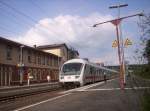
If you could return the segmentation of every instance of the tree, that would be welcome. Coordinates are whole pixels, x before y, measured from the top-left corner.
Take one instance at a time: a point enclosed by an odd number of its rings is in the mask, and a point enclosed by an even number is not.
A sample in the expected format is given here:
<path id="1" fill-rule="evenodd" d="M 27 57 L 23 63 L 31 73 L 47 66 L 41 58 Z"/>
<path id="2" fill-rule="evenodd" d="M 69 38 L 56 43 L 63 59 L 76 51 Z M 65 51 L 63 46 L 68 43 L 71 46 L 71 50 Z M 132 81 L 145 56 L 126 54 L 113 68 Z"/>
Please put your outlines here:
<path id="1" fill-rule="evenodd" d="M 144 15 L 144 17 L 142 17 L 140 23 L 138 24 L 142 32 L 142 34 L 140 38 L 141 42 L 141 48 L 136 49 L 135 54 L 135 58 L 139 65 L 138 67 L 134 69 L 134 72 L 135 74 L 147 79 L 150 79 L 150 14 L 146 14 L 148 15 Z M 147 63 L 149 64 L 146 64 Z"/>
<path id="2" fill-rule="evenodd" d="M 140 24 L 139 25 L 142 30 L 142 34 L 141 39 L 143 43 L 144 45 L 145 43 L 145 49 L 144 47 L 143 56 L 147 59 L 149 66 L 150 64 L 150 14 L 146 14 L 148 15 L 144 15 L 143 19 L 142 19 Z"/>
<path id="3" fill-rule="evenodd" d="M 144 57 L 146 57 L 148 61 L 149 66 L 150 64 L 150 39 L 146 41 L 146 46 L 144 50 L 144 55 L 143 53 Z"/>

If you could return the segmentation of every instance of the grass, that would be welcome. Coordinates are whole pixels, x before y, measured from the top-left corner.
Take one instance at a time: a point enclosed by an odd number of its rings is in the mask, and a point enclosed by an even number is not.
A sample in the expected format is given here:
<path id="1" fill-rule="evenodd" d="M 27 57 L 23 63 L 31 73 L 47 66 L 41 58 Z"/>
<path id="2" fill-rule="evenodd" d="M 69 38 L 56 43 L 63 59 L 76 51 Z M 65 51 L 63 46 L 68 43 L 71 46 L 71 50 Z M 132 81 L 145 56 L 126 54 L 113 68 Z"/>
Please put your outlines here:
<path id="1" fill-rule="evenodd" d="M 136 75 L 141 77 L 145 79 L 150 79 L 150 65 L 146 64 L 148 65 L 145 65 L 134 68 L 134 74 L 136 74 Z"/>
<path id="2" fill-rule="evenodd" d="M 148 91 L 146 90 L 143 95 L 142 102 L 142 111 L 150 111 L 150 91 Z"/>
<path id="3" fill-rule="evenodd" d="M 136 75 L 141 77 L 145 79 L 149 79 L 150 81 L 150 65 L 146 64 L 145 65 L 137 66 L 139 67 L 134 67 L 134 72 L 132 72 Z M 143 96 L 141 101 L 142 111 L 150 111 L 150 90 L 145 90 L 143 94 Z"/>

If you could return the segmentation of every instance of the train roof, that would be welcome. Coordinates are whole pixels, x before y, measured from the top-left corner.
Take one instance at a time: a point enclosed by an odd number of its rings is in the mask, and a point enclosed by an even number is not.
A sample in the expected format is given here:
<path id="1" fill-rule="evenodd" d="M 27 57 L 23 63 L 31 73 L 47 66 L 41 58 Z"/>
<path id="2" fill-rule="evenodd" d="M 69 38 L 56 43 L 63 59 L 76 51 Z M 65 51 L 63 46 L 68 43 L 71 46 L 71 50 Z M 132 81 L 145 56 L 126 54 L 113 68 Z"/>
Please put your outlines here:
<path id="1" fill-rule="evenodd" d="M 88 63 L 88 61 L 83 59 L 72 59 L 67 61 L 63 64 L 72 63 L 84 63 L 82 64 Z"/>
<path id="2" fill-rule="evenodd" d="M 114 72 L 118 72 L 118 71 L 110 69 L 109 69 L 105 67 L 100 66 L 95 63 L 89 62 L 88 60 L 82 59 L 72 59 L 67 61 L 63 64 L 74 63 L 79 63 L 88 64 L 92 66 L 106 70 Z"/>

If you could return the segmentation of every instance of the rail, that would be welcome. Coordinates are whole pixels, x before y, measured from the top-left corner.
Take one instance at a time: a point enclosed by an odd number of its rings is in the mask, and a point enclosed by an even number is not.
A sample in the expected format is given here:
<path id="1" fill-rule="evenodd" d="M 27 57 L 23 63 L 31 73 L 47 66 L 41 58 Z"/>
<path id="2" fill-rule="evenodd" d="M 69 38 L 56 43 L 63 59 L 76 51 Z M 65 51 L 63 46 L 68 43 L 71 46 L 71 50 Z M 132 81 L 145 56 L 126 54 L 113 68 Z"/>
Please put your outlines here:
<path id="1" fill-rule="evenodd" d="M 42 93 L 50 91 L 58 90 L 60 87 L 59 83 L 55 83 L 53 84 L 48 84 L 36 86 L 21 87 L 20 88 L 12 89 L 10 87 L 9 91 L 8 89 L 6 89 L 0 92 L 0 101 L 4 101 L 11 100 L 17 98 L 28 96 Z"/>

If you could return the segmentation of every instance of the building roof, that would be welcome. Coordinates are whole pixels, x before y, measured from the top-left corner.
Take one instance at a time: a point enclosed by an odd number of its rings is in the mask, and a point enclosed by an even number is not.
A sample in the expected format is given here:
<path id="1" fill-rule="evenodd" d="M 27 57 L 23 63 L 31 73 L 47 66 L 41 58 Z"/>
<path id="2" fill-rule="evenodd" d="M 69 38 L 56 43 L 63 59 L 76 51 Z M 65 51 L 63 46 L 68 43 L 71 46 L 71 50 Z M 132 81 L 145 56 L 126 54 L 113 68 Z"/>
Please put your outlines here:
<path id="1" fill-rule="evenodd" d="M 58 57 L 58 56 L 55 55 L 51 53 L 45 52 L 36 48 L 25 45 L 18 42 L 13 41 L 2 37 L 0 37 L 0 43 L 8 43 L 6 44 L 11 45 L 19 47 L 24 46 L 22 47 L 26 48 L 39 52 L 47 54 Z"/>
<path id="2" fill-rule="evenodd" d="M 66 47 L 67 50 L 75 52 L 78 56 L 79 54 L 80 53 L 76 50 L 71 48 L 67 48 L 69 47 L 65 44 L 67 43 L 62 43 L 60 44 L 56 44 L 46 45 L 38 46 L 37 48 L 41 50 L 48 49 L 53 49 L 62 47 Z"/>
<path id="3" fill-rule="evenodd" d="M 36 48 L 41 49 L 47 49 L 51 48 L 51 49 L 60 47 L 64 47 L 63 46 L 67 48 L 65 49 L 69 49 L 67 45 L 64 43 L 60 43 L 62 44 L 57 44 L 45 45 L 39 46 Z"/>

